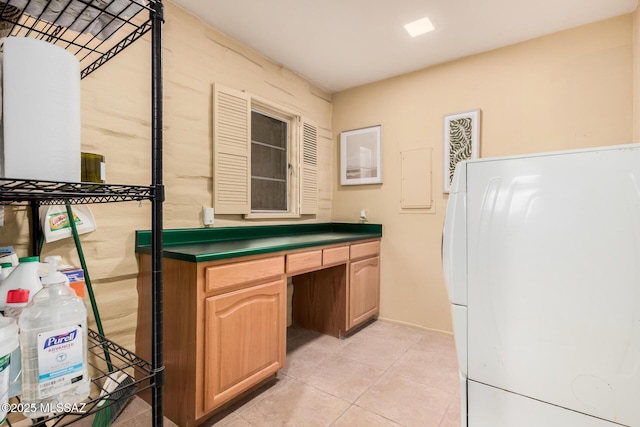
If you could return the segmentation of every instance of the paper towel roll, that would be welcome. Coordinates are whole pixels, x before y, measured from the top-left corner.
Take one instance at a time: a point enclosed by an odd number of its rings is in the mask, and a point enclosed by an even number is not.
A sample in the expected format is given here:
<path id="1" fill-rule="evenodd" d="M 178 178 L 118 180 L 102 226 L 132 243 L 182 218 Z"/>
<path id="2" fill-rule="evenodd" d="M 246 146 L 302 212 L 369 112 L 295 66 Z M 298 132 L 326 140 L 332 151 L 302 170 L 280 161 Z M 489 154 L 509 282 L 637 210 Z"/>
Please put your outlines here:
<path id="1" fill-rule="evenodd" d="M 11 178 L 80 182 L 80 74 L 79 63 L 75 56 L 61 48 L 40 40 L 21 37 L 7 37 L 3 44 L 4 56 L 2 61 L 3 95 L 3 139 L 2 143 L 3 167 L 2 176 Z"/>

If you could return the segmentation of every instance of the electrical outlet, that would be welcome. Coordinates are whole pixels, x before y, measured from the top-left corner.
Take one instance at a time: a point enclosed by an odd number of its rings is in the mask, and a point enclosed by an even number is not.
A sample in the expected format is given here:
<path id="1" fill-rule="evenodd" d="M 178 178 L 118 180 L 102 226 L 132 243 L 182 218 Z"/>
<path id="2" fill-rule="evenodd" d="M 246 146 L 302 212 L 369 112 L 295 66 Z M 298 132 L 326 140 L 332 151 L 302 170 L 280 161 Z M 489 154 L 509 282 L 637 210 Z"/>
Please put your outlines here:
<path id="1" fill-rule="evenodd" d="M 203 221 L 204 225 L 213 225 L 214 223 L 214 208 L 210 207 L 203 207 Z"/>

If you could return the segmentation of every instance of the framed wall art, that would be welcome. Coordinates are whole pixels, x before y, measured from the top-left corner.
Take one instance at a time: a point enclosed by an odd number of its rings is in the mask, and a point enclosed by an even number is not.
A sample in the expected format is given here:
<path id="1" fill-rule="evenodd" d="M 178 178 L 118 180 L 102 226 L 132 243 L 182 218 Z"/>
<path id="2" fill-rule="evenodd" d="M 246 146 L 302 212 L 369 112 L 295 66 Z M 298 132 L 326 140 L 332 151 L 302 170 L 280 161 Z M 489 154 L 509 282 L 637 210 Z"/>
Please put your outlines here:
<path id="1" fill-rule="evenodd" d="M 456 164 L 461 161 L 471 159 L 478 158 L 479 148 L 480 122 L 480 109 L 458 113 L 444 116 L 444 163 L 443 192 L 447 193 L 449 192 Z"/>
<path id="2" fill-rule="evenodd" d="M 378 184 L 382 183 L 381 166 L 381 125 L 341 132 L 340 139 L 340 181 L 341 185 L 349 185 Z"/>

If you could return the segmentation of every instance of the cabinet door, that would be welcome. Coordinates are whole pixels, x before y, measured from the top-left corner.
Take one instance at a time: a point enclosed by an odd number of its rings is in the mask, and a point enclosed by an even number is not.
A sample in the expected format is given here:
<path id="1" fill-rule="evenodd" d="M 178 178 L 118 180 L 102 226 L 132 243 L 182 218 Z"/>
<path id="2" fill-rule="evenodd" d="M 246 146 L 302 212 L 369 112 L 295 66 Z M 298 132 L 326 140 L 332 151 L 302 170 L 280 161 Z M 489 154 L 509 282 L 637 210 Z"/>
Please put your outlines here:
<path id="1" fill-rule="evenodd" d="M 286 346 L 286 296 L 284 279 L 206 298 L 205 319 L 205 367 L 204 396 L 205 411 L 210 410 L 231 399 L 271 375 L 284 366 Z"/>
<path id="2" fill-rule="evenodd" d="M 367 258 L 359 261 L 351 262 L 350 267 L 349 294 L 349 329 L 359 324 L 378 313 L 379 309 L 379 293 L 380 259 L 378 255 L 377 257 Z"/>

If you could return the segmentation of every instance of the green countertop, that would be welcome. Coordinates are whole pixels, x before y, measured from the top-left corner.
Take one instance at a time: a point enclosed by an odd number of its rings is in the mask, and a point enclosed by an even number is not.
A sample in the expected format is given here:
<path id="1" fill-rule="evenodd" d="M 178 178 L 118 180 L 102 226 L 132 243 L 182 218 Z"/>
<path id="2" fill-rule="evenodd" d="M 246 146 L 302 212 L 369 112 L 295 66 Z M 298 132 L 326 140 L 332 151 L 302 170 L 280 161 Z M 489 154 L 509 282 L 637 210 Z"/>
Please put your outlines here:
<path id="1" fill-rule="evenodd" d="M 262 226 L 183 229 L 163 230 L 163 257 L 193 262 L 200 262 L 260 254 L 369 239 L 382 237 L 382 225 L 376 224 L 323 223 L 317 224 Z M 136 231 L 136 252 L 150 254 L 151 234 L 149 230 Z"/>

